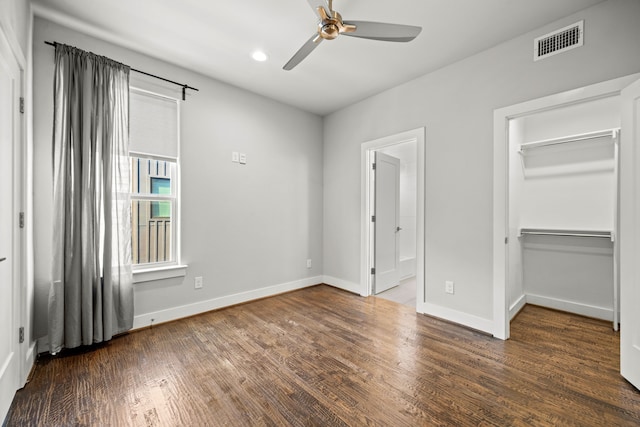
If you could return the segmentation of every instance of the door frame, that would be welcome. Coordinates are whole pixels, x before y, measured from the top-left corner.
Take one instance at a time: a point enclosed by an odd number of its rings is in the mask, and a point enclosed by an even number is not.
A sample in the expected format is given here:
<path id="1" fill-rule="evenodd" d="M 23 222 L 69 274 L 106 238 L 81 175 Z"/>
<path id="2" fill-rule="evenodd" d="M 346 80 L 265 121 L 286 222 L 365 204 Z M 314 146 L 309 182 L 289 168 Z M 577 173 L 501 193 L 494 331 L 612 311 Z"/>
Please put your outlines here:
<path id="1" fill-rule="evenodd" d="M 423 313 L 426 299 L 425 290 L 425 159 L 425 139 L 426 127 L 411 130 L 365 142 L 361 144 L 361 257 L 360 293 L 363 297 L 373 295 L 373 278 L 370 273 L 373 263 L 373 248 L 374 242 L 372 238 L 372 224 L 370 220 L 373 210 L 373 189 L 372 164 L 374 157 L 374 152 L 383 148 L 403 143 L 416 142 L 417 170 L 416 196 L 417 198 L 416 211 L 416 286 L 417 290 L 416 307 L 417 312 Z"/>
<path id="2" fill-rule="evenodd" d="M 556 94 L 540 98 L 499 109 L 494 111 L 494 144 L 493 151 L 494 159 L 493 192 L 494 196 L 493 207 L 493 337 L 505 340 L 510 336 L 510 307 L 508 291 L 509 265 L 508 253 L 509 219 L 509 154 L 509 121 L 516 118 L 585 102 L 619 95 L 622 89 L 640 78 L 640 74 L 627 76 Z M 616 245 L 620 240 L 616 238 Z"/>

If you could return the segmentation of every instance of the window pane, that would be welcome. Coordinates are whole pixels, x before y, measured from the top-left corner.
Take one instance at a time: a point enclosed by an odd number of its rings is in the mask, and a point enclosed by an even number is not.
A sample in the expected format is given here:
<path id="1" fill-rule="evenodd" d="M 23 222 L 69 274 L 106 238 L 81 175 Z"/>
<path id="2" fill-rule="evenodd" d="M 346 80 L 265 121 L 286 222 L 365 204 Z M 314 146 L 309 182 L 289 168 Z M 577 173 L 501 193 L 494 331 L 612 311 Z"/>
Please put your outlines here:
<path id="1" fill-rule="evenodd" d="M 132 254 L 133 264 L 137 264 L 163 262 L 173 261 L 172 244 L 171 240 L 172 232 L 172 202 L 168 201 L 138 200 L 132 200 Z"/>
<path id="2" fill-rule="evenodd" d="M 166 178 L 151 177 L 151 194 L 162 194 L 171 195 L 170 179 Z M 170 217 L 171 202 L 166 201 L 160 202 L 152 202 L 151 207 L 151 218 L 166 218 Z"/>
<path id="3" fill-rule="evenodd" d="M 173 195 L 175 192 L 173 183 L 175 175 L 175 162 L 155 159 L 131 156 L 131 180 L 132 186 L 131 191 L 133 195 L 138 194 L 154 194 Z"/>

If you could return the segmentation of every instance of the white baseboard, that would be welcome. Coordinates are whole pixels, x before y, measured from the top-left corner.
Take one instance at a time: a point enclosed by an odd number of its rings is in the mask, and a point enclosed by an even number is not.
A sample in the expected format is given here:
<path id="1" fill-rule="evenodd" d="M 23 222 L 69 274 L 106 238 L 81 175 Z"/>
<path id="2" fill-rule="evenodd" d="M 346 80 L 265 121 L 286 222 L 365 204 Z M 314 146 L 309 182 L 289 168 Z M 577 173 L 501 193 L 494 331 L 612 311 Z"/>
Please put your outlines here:
<path id="1" fill-rule="evenodd" d="M 355 283 L 329 276 L 324 275 L 323 278 L 323 283 L 350 292 L 363 296 L 364 294 L 360 284 Z"/>
<path id="2" fill-rule="evenodd" d="M 412 277 L 416 275 L 416 258 L 414 257 L 412 258 L 404 258 L 400 260 L 400 280 L 404 280 L 404 279 Z"/>
<path id="3" fill-rule="evenodd" d="M 515 303 L 510 306 L 509 311 L 509 319 L 512 320 L 520 311 L 526 305 L 527 301 L 527 296 L 524 294 L 519 297 Z"/>
<path id="4" fill-rule="evenodd" d="M 493 321 L 448 308 L 429 303 L 425 303 L 418 307 L 418 312 L 452 322 L 477 330 L 493 335 L 494 326 Z"/>
<path id="5" fill-rule="evenodd" d="M 26 383 L 30 373 L 34 365 L 36 353 L 37 341 L 34 341 L 29 347 L 27 351 L 25 356 L 23 377 L 20 380 L 21 385 L 24 386 Z"/>
<path id="6" fill-rule="evenodd" d="M 316 276 L 282 284 L 271 286 L 249 291 L 217 298 L 149 313 L 140 314 L 135 316 L 132 330 L 175 320 L 238 304 L 287 292 L 312 286 L 322 283 L 323 276 Z"/>
<path id="7" fill-rule="evenodd" d="M 608 321 L 613 321 L 613 310 L 608 308 L 594 306 L 545 296 L 526 294 L 526 302 L 530 304 L 537 305 L 576 314 Z"/>

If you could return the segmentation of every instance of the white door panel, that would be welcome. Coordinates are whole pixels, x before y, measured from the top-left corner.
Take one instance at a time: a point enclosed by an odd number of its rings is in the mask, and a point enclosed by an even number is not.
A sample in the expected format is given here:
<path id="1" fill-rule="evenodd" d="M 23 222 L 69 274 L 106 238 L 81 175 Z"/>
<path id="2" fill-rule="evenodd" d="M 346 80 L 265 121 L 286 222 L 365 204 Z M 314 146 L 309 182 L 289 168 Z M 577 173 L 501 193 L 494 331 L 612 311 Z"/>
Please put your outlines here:
<path id="1" fill-rule="evenodd" d="M 375 156 L 376 167 L 375 172 L 375 253 L 375 293 L 378 294 L 399 284 L 400 270 L 399 222 L 400 160 L 376 151 Z"/>
<path id="2" fill-rule="evenodd" d="M 620 209 L 620 291 L 621 308 L 620 312 L 621 346 L 621 374 L 638 389 L 640 388 L 640 227 L 640 80 L 622 90 L 622 125 L 620 149 L 620 174 L 621 178 L 620 189 L 621 194 Z"/>

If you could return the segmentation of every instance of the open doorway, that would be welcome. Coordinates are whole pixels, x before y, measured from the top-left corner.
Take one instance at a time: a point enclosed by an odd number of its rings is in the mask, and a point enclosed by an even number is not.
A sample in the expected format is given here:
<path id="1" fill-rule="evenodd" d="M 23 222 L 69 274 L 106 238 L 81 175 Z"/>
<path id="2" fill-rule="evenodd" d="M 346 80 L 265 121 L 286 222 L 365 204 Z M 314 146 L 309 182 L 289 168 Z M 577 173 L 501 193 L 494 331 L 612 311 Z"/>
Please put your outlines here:
<path id="1" fill-rule="evenodd" d="M 418 312 L 422 312 L 425 300 L 424 283 L 424 128 L 418 129 L 367 142 L 362 145 L 362 277 L 363 295 L 376 295 L 402 304 L 414 306 Z"/>
<path id="2" fill-rule="evenodd" d="M 637 77 L 630 76 L 496 110 L 494 114 L 495 143 L 494 154 L 494 336 L 507 340 L 510 334 L 509 322 L 527 302 L 586 316 L 609 320 L 617 330 L 619 306 L 618 263 L 618 137 L 620 125 L 620 91 Z"/>

